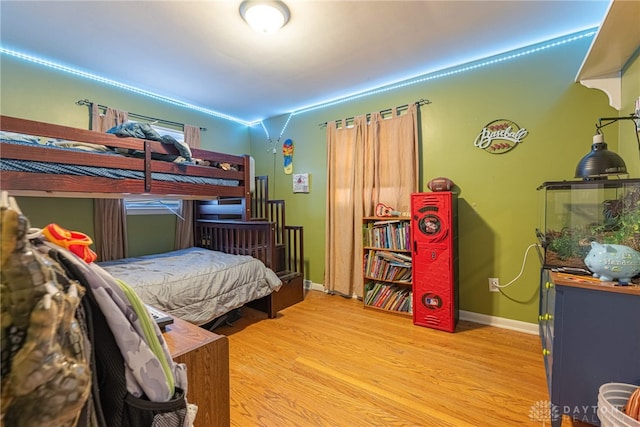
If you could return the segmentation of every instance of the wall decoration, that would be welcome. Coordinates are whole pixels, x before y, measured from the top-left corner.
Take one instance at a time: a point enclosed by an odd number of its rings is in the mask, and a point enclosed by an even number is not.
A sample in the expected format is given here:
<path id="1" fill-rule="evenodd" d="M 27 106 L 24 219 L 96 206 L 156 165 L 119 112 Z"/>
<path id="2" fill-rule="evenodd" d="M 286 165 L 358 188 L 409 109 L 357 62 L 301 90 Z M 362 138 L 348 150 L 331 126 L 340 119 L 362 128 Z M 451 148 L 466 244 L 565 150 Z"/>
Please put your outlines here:
<path id="1" fill-rule="evenodd" d="M 288 175 L 292 174 L 293 168 L 292 160 L 293 156 L 294 149 L 293 144 L 291 139 L 287 139 L 283 144 L 282 148 L 284 160 L 284 173 Z"/>
<path id="2" fill-rule="evenodd" d="M 302 174 L 293 174 L 293 193 L 309 193 L 309 173 L 304 173 Z"/>
<path id="3" fill-rule="evenodd" d="M 474 146 L 482 149 L 492 154 L 503 154 L 513 149 L 528 135 L 528 131 L 524 128 L 520 128 L 517 124 L 512 121 L 504 119 L 498 119 L 487 124 L 478 135 L 474 143 Z"/>

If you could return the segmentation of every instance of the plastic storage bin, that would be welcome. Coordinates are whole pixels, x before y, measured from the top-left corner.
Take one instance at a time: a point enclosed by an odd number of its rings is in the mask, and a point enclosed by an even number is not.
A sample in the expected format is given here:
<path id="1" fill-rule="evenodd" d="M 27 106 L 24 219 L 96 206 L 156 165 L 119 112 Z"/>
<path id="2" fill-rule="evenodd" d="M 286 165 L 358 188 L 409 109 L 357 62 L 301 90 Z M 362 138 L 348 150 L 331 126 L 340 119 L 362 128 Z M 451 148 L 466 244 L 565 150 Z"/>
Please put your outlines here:
<path id="1" fill-rule="evenodd" d="M 640 422 L 624 414 L 622 410 L 628 401 L 631 394 L 640 386 L 631 384 L 619 383 L 606 383 L 599 387 L 597 414 L 601 422 L 601 427 L 640 427 Z"/>

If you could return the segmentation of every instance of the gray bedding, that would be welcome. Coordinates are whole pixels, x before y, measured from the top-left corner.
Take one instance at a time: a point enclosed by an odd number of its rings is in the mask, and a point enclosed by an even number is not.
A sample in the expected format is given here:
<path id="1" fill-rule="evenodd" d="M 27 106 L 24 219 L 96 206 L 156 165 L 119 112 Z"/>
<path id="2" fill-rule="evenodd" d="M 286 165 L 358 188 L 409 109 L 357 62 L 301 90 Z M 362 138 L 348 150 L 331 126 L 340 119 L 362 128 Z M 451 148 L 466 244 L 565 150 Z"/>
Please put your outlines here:
<path id="1" fill-rule="evenodd" d="M 47 162 L 9 159 L 0 157 L 0 171 L 28 172 L 78 176 L 101 177 L 113 179 L 135 179 L 144 180 L 146 174 L 142 171 L 97 167 L 93 166 L 73 165 Z M 123 157 L 123 155 L 116 152 L 103 145 L 51 139 L 42 140 L 38 137 L 8 132 L 0 131 L 0 142 L 23 145 L 37 145 L 46 149 L 89 152 L 95 154 Z M 238 186 L 240 182 L 236 180 L 153 172 L 151 178 L 158 181 L 200 184 L 224 186 Z M 154 153 L 155 160 L 166 160 L 155 156 L 165 156 L 165 155 Z M 186 160 L 179 156 L 171 161 L 180 163 L 179 159 Z"/>
<path id="2" fill-rule="evenodd" d="M 265 296 L 279 289 L 281 282 L 277 275 L 260 261 L 250 256 L 232 255 L 200 248 L 191 248 L 172 252 L 98 263 L 114 277 L 123 281 L 132 287 L 143 301 L 171 315 L 199 325 L 206 323 L 248 302 Z"/>

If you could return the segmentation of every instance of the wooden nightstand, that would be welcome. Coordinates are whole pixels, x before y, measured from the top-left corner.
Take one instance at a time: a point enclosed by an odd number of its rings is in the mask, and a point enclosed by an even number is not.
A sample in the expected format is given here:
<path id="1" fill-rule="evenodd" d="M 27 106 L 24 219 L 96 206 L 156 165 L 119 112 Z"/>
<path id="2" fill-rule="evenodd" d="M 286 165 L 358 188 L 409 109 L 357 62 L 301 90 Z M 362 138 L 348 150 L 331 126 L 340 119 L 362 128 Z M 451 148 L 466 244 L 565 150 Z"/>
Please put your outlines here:
<path id="1" fill-rule="evenodd" d="M 167 326 L 163 335 L 171 355 L 175 362 L 187 364 L 188 384 L 187 401 L 198 405 L 198 411 L 194 425 L 198 427 L 228 427 L 230 423 L 229 355 L 229 345 L 227 336 L 218 335 L 178 318 L 174 318 L 174 323 Z"/>

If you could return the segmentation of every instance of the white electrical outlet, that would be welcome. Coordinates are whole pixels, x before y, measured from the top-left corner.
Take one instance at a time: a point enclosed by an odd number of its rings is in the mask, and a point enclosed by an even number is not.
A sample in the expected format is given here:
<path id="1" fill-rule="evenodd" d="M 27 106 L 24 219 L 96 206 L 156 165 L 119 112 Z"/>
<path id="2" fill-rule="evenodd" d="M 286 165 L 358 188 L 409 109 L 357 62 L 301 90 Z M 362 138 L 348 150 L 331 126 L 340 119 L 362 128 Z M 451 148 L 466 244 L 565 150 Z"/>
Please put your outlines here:
<path id="1" fill-rule="evenodd" d="M 499 279 L 497 278 L 490 278 L 488 279 L 489 285 L 489 291 L 492 292 L 498 292 L 500 291 L 499 286 Z"/>

